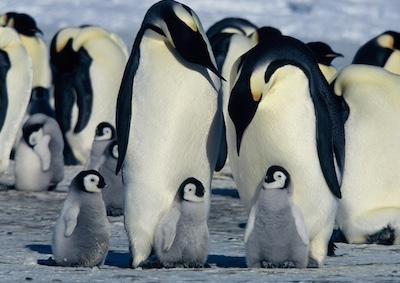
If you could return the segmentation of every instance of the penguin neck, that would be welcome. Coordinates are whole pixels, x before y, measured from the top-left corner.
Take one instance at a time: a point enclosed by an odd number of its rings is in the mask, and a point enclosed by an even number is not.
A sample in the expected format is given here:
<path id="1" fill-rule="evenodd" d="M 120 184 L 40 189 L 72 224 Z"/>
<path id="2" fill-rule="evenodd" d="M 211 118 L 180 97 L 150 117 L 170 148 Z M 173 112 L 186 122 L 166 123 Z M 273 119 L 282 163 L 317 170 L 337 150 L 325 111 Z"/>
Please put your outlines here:
<path id="1" fill-rule="evenodd" d="M 286 209 L 289 205 L 290 207 L 290 197 L 287 191 L 279 189 L 261 189 L 258 199 L 258 208 L 263 211 L 278 211 L 284 209 Z"/>
<path id="2" fill-rule="evenodd" d="M 207 220 L 207 215 L 206 202 L 197 202 L 182 201 L 180 209 L 182 218 L 188 220 L 195 222 L 203 222 Z"/>

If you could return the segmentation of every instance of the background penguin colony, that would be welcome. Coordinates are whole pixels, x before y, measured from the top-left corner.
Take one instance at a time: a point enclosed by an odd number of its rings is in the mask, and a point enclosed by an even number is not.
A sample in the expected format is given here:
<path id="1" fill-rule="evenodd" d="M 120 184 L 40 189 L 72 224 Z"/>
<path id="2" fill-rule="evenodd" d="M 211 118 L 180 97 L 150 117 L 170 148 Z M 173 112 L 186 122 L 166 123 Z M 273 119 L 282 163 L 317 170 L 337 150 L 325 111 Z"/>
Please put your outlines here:
<path id="1" fill-rule="evenodd" d="M 338 71 L 330 63 L 342 55 L 323 42 L 304 43 L 272 27 L 259 27 L 242 18 L 224 18 L 204 32 L 200 19 L 190 7 L 171 0 L 164 0 L 155 4 L 147 11 L 130 53 L 121 37 L 97 26 L 66 27 L 57 32 L 48 48 L 41 38 L 42 32 L 32 17 L 22 13 L 8 12 L 0 17 L 0 145 L 0 173 L 7 171 L 10 158 L 14 158 L 15 174 L 15 189 L 23 191 L 54 190 L 64 177 L 64 165 L 84 165 L 85 169 L 73 181 L 55 228 L 53 246 L 55 264 L 66 266 L 100 266 L 105 262 L 111 234 L 107 216 L 123 215 L 132 258 L 131 267 L 206 267 L 209 234 L 207 222 L 210 208 L 210 189 L 213 172 L 223 169 L 227 159 L 249 219 L 245 233 L 247 263 L 249 267 L 282 268 L 322 267 L 328 253 L 333 253 L 335 240 L 359 244 L 400 244 L 400 177 L 396 170 L 400 165 L 400 133 L 396 114 L 400 109 L 400 33 L 386 30 L 359 48 L 350 66 Z"/>

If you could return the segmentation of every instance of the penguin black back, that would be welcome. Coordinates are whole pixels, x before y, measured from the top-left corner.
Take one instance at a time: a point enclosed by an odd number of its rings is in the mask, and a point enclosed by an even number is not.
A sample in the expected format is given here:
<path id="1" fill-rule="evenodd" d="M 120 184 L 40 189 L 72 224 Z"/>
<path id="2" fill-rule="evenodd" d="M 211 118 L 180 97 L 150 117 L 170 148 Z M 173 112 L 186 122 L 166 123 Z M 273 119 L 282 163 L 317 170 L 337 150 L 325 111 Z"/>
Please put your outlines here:
<path id="1" fill-rule="evenodd" d="M 11 66 L 11 64 L 8 55 L 5 51 L 1 50 L 0 51 L 0 83 L 1 81 L 0 90 L 0 102 L 1 100 L 0 107 L 0 132 L 5 122 L 8 106 L 8 102 L 7 83 L 7 79 L 6 81 L 7 73 Z"/>

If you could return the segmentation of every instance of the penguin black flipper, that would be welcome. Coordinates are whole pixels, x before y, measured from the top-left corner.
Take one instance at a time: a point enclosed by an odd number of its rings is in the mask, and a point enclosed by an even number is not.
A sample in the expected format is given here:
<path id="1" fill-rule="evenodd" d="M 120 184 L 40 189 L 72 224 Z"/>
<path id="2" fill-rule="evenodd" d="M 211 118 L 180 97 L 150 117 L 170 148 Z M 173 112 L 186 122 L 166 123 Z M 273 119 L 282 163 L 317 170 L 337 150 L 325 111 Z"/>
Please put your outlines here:
<path id="1" fill-rule="evenodd" d="M 56 75 L 55 76 L 53 72 L 54 88 L 54 94 L 56 114 L 56 118 L 58 122 L 63 133 L 68 132 L 71 128 L 71 119 L 73 106 L 75 102 L 75 95 L 76 97 L 75 91 L 73 87 L 73 78 L 72 74 Z"/>
<path id="2" fill-rule="evenodd" d="M 89 70 L 92 63 L 92 59 L 91 58 L 85 49 L 81 48 L 78 52 L 79 56 L 79 63 L 75 72 L 74 81 L 74 88 L 76 92 L 77 100 L 77 105 L 79 110 L 78 119 L 74 129 L 74 134 L 81 132 L 87 125 L 89 121 L 91 115 L 93 102 L 93 91 L 91 83 L 90 74 Z"/>
<path id="3" fill-rule="evenodd" d="M 139 46 L 145 30 L 145 27 L 142 26 L 137 35 L 128 61 L 124 72 L 119 91 L 117 100 L 116 123 L 116 127 L 118 147 L 118 159 L 116 169 L 116 174 L 118 174 L 121 169 L 126 153 L 129 140 L 130 125 L 131 123 L 132 107 L 131 103 L 132 99 L 133 83 L 134 78 L 139 65 L 140 51 Z"/>
<path id="4" fill-rule="evenodd" d="M 1 81 L 0 90 L 0 132 L 5 122 L 7 112 L 8 104 L 7 82 L 6 81 L 7 73 L 11 66 L 11 64 L 8 56 L 6 52 L 0 50 L 0 83 Z"/>
<path id="5" fill-rule="evenodd" d="M 215 169 L 215 171 L 219 172 L 224 166 L 225 165 L 228 153 L 226 135 L 226 129 L 224 116 L 222 114 L 223 125 L 222 125 L 220 142 L 219 153 Z"/>
<path id="6" fill-rule="evenodd" d="M 51 106 L 50 105 L 49 101 L 50 97 L 50 93 L 49 89 L 41 87 L 36 87 L 32 89 L 30 103 L 29 102 L 28 113 L 31 115 L 38 113 L 41 113 L 53 118 L 55 118 L 55 113 Z"/>

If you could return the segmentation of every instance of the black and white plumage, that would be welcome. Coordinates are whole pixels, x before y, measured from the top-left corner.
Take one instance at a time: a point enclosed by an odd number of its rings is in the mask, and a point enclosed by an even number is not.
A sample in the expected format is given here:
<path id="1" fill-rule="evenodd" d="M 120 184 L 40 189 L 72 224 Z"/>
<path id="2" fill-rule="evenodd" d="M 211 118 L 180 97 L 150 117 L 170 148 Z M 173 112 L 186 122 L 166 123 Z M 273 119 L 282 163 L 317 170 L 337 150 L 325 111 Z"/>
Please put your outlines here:
<path id="1" fill-rule="evenodd" d="M 259 193 L 257 199 L 252 207 L 247 224 L 245 236 L 246 250 L 246 259 L 248 267 L 265 267 L 270 268 L 275 267 L 288 268 L 290 267 L 303 268 L 307 267 L 308 259 L 308 249 L 309 241 L 303 217 L 300 211 L 291 200 L 294 189 L 290 181 L 290 175 L 285 169 L 279 166 L 271 166 L 268 170 Z"/>
<path id="2" fill-rule="evenodd" d="M 64 134 L 67 145 L 65 155 L 66 163 L 74 163 L 72 155 L 81 163 L 85 164 L 90 154 L 93 135 L 98 124 L 104 121 L 114 125 L 117 96 L 124 68 L 126 64 L 128 55 L 126 46 L 118 36 L 96 26 L 84 26 L 76 28 L 66 28 L 59 31 L 54 37 L 51 45 L 50 56 L 53 75 L 56 117 Z"/>
<path id="3" fill-rule="evenodd" d="M 118 98 L 116 122 L 119 156 L 117 171 L 123 170 L 125 197 L 125 224 L 133 257 L 132 266 L 137 267 L 148 258 L 152 249 L 156 225 L 170 207 L 183 180 L 193 177 L 201 181 L 207 191 L 210 187 L 212 173 L 216 167 L 218 153 L 220 149 L 222 126 L 222 98 L 219 94 L 221 83 L 211 48 L 196 13 L 188 7 L 175 1 L 165 0 L 155 4 L 148 10 L 135 40 L 130 58 L 126 67 Z M 209 204 L 209 196 L 205 200 Z"/>
<path id="4" fill-rule="evenodd" d="M 8 27 L 0 27 L 0 80 L 1 84 L 0 89 L 0 142 L 1 146 L 0 157 L 0 173 L 2 173 L 7 169 L 11 152 L 16 138 L 28 106 L 32 82 L 32 67 L 31 60 L 18 35 L 15 30 Z"/>
<path id="5" fill-rule="evenodd" d="M 208 216 L 208 207 L 209 205 L 205 199 L 207 192 L 201 182 L 194 178 L 188 178 L 181 185 L 171 207 L 161 220 L 157 227 L 155 234 L 155 252 L 162 265 L 166 267 L 203 267 L 207 259 L 208 251 L 208 239 L 209 235 L 207 222 Z"/>
<path id="6" fill-rule="evenodd" d="M 96 171 L 92 170 L 80 172 L 71 183 L 70 188 L 54 230 L 52 248 L 54 259 L 58 265 L 65 266 L 77 266 L 90 267 L 99 266 L 103 264 L 108 251 L 111 228 L 107 218 L 106 212 L 101 192 L 105 185 L 103 177 Z"/>
<path id="7" fill-rule="evenodd" d="M 222 33 L 237 34 L 241 34 L 246 36 L 250 36 L 252 33 L 256 31 L 257 27 L 256 25 L 247 20 L 242 18 L 237 18 L 231 17 L 229 18 L 225 18 L 215 23 L 207 30 L 206 34 L 210 41 L 211 42 L 213 37 L 218 34 Z"/>
<path id="8" fill-rule="evenodd" d="M 54 189 L 58 183 L 62 181 L 64 177 L 64 173 L 63 150 L 64 144 L 61 131 L 57 123 L 54 119 L 43 114 L 34 114 L 24 124 L 22 128 L 23 135 L 16 148 L 15 157 L 15 187 L 17 190 L 32 191 L 39 191 L 49 189 Z"/>
<path id="9" fill-rule="evenodd" d="M 377 66 L 382 67 L 389 71 L 398 75 L 400 75 L 400 33 L 395 31 L 386 31 L 381 34 L 373 38 L 359 48 L 354 57 L 352 64 L 363 64 Z"/>

